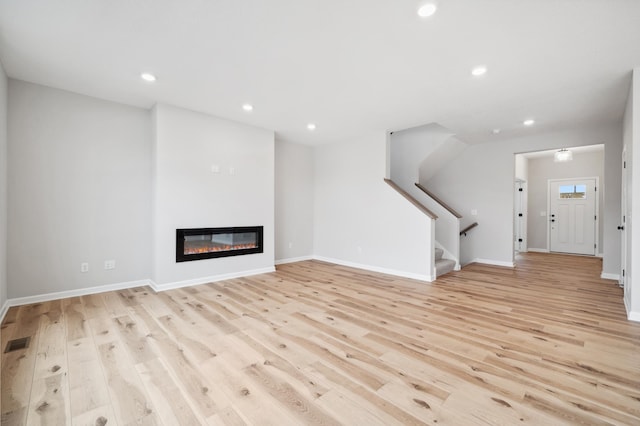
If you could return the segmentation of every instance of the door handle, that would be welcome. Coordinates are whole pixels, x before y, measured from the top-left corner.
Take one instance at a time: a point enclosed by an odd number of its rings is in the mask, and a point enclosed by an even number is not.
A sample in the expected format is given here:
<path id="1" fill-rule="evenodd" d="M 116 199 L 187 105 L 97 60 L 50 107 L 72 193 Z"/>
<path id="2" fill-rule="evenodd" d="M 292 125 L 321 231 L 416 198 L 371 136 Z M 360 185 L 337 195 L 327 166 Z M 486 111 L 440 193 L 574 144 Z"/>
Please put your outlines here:
<path id="1" fill-rule="evenodd" d="M 617 229 L 620 230 L 624 230 L 624 226 L 618 226 Z"/>

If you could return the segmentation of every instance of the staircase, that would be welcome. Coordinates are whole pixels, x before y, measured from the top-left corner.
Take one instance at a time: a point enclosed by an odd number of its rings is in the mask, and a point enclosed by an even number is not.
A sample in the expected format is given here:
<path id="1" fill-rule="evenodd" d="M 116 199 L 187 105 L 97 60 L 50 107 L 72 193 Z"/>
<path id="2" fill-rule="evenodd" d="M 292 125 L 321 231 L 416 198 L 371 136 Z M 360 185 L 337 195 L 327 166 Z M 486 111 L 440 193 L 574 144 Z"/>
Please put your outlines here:
<path id="1" fill-rule="evenodd" d="M 449 272 L 453 271 L 456 265 L 456 261 L 449 259 L 444 259 L 443 257 L 444 251 L 439 248 L 435 248 L 435 261 L 436 277 L 443 275 Z"/>
<path id="2" fill-rule="evenodd" d="M 468 232 L 479 224 L 474 223 L 464 227 L 462 215 L 425 187 L 435 175 L 466 148 L 467 144 L 456 138 L 454 132 L 435 123 L 425 125 L 390 133 L 388 143 L 388 175 L 385 180 L 401 194 L 426 214 L 431 219 L 430 247 L 433 255 L 429 262 L 430 279 L 434 279 L 453 270 L 461 270 L 461 238 L 466 237 Z"/>

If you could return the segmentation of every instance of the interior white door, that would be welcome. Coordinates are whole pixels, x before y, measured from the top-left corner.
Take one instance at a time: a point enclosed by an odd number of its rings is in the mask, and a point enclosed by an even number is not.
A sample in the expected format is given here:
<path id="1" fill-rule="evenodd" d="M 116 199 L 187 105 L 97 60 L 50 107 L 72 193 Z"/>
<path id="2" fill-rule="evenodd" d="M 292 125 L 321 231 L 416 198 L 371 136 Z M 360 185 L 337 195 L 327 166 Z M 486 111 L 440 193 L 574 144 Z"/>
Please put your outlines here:
<path id="1" fill-rule="evenodd" d="M 527 234 L 527 202 L 526 181 L 517 179 L 515 183 L 514 208 L 514 249 L 516 253 L 527 251 L 527 240 L 526 242 Z"/>
<path id="2" fill-rule="evenodd" d="M 627 232 L 626 219 L 628 211 L 627 198 L 627 193 L 628 189 L 627 184 L 627 178 L 628 180 L 626 165 L 626 149 L 624 149 L 622 155 L 622 181 L 621 204 L 621 222 L 618 228 L 621 232 L 621 263 L 619 283 L 624 289 L 626 298 L 630 293 L 630 284 L 627 284 L 626 273 L 627 251 Z"/>
<path id="3" fill-rule="evenodd" d="M 596 209 L 596 179 L 572 179 L 568 180 L 549 180 L 549 205 L 550 251 L 576 254 L 595 255 Z"/>

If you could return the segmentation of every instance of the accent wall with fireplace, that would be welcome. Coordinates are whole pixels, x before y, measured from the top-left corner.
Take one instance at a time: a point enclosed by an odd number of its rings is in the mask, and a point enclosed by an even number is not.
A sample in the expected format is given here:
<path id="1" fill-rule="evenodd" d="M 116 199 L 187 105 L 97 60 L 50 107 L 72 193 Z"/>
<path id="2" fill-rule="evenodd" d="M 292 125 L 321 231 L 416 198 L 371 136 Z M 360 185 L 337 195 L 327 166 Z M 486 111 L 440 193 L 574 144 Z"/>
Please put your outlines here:
<path id="1" fill-rule="evenodd" d="M 153 111 L 154 140 L 152 161 L 154 193 L 153 207 L 154 221 L 153 281 L 158 289 L 203 283 L 218 279 L 274 271 L 274 133 L 269 131 L 166 105 L 157 105 Z"/>

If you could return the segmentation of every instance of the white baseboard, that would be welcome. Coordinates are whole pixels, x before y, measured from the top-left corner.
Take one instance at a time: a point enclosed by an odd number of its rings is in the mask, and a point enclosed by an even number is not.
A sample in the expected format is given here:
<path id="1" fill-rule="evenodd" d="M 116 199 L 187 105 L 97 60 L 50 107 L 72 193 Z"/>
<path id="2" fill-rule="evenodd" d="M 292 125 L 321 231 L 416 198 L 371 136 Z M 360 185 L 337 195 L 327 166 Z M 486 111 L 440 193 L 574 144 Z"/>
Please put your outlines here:
<path id="1" fill-rule="evenodd" d="M 548 249 L 532 248 L 528 248 L 527 251 L 530 252 L 547 253 L 549 253 L 549 251 Z"/>
<path id="2" fill-rule="evenodd" d="M 275 267 L 268 267 L 259 269 L 237 272 L 206 277 L 202 277 L 194 279 L 162 284 L 158 284 L 150 280 L 149 285 L 154 291 L 159 292 L 186 287 L 220 281 L 268 273 L 275 272 Z"/>
<path id="3" fill-rule="evenodd" d="M 314 255 L 313 259 L 339 265 L 381 273 L 428 282 L 433 282 L 436 276 L 425 275 L 390 269 L 374 266 L 345 261 L 339 259 L 329 258 Z"/>
<path id="4" fill-rule="evenodd" d="M 310 260 L 314 259 L 313 258 L 313 256 L 300 256 L 302 257 L 289 258 L 277 260 L 275 261 L 275 265 L 278 265 L 292 263 Z"/>
<path id="5" fill-rule="evenodd" d="M 10 307 L 36 303 L 40 303 L 58 299 L 82 296 L 126 289 L 144 286 L 149 286 L 156 292 L 185 287 L 217 281 L 273 272 L 275 271 L 275 267 L 265 268 L 235 273 L 224 274 L 165 284 L 157 284 L 149 279 L 119 283 L 65 291 L 29 296 L 25 297 L 11 298 L 6 301 L 0 310 L 0 324 Z"/>
<path id="6" fill-rule="evenodd" d="M 69 290 L 58 292 L 22 297 L 8 299 L 4 306 L 10 307 L 36 303 L 40 303 L 60 299 L 101 293 L 110 291 L 114 291 L 132 288 L 150 285 L 150 280 L 139 280 L 127 282 L 118 283 L 79 289 Z M 2 316 L 4 318 L 4 312 Z"/>
<path id="7" fill-rule="evenodd" d="M 489 265 L 506 267 L 513 268 L 515 267 L 515 264 L 512 262 L 501 261 L 488 259 L 484 259 L 476 258 L 477 259 L 473 259 L 470 263 L 477 263 Z"/>
<path id="8" fill-rule="evenodd" d="M 9 300 L 5 301 L 3 305 L 0 309 L 0 325 L 4 319 L 5 316 L 8 311 L 9 307 Z"/>
<path id="9" fill-rule="evenodd" d="M 620 280 L 620 275 L 618 274 L 614 274 L 602 272 L 600 277 L 603 279 L 616 280 L 618 283 Z"/>
<path id="10" fill-rule="evenodd" d="M 628 320 L 636 322 L 640 322 L 640 312 L 637 312 L 631 311 L 626 298 L 623 298 Z"/>

